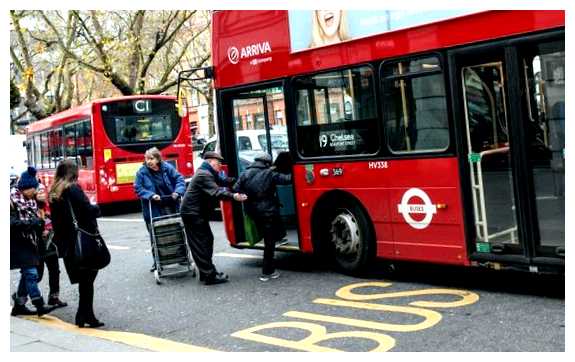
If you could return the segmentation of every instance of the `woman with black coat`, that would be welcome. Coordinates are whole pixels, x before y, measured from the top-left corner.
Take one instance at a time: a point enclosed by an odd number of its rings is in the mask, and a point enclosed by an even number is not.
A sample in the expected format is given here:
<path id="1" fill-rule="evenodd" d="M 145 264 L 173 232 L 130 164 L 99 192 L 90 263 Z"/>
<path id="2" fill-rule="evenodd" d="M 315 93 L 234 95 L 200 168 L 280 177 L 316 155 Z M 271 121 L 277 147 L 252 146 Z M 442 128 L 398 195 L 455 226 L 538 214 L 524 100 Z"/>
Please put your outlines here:
<path id="1" fill-rule="evenodd" d="M 96 218 L 100 215 L 100 210 L 96 205 L 92 205 L 78 183 L 78 167 L 72 160 L 64 160 L 57 166 L 54 182 L 49 193 L 49 197 L 54 235 L 54 242 L 58 248 L 59 256 L 63 258 L 64 264 L 71 283 L 79 285 L 79 301 L 75 322 L 77 326 L 82 327 L 86 324 L 93 328 L 105 325 L 96 318 L 93 309 L 94 284 L 98 271 L 84 268 L 75 262 L 74 256 L 77 233 L 73 223 L 73 219 L 70 207 L 72 207 L 78 223 L 78 227 L 90 233 L 96 233 L 98 229 Z"/>

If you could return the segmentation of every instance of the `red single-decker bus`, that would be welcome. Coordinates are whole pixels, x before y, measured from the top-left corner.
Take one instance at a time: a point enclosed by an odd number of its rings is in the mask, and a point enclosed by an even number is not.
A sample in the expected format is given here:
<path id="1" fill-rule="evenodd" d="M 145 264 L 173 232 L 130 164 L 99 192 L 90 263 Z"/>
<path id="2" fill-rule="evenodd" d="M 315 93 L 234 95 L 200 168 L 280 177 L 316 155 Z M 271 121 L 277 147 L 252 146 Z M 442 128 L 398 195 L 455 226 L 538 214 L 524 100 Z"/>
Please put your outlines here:
<path id="1" fill-rule="evenodd" d="M 137 95 L 94 100 L 84 105 L 67 110 L 30 124 L 27 128 L 27 141 L 29 164 L 37 166 L 40 179 L 49 187 L 53 180 L 55 168 L 61 159 L 74 159 L 79 167 L 79 182 L 88 196 L 91 202 L 101 204 L 137 200 L 133 185 L 136 172 L 143 163 L 145 150 L 154 146 L 160 149 L 163 159 L 175 166 L 184 177 L 189 178 L 193 173 L 190 127 L 187 117 L 180 117 L 177 112 L 176 97 L 159 95 Z"/>

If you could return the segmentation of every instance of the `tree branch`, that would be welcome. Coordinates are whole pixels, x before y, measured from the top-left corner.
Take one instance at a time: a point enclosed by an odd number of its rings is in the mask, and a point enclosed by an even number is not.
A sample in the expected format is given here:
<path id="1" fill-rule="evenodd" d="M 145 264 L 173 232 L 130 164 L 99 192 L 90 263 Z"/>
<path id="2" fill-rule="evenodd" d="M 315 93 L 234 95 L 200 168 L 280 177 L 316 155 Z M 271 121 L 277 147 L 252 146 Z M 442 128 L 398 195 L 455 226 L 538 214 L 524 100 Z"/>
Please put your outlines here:
<path id="1" fill-rule="evenodd" d="M 177 83 L 177 79 L 175 79 L 175 80 L 168 82 L 160 86 L 155 88 L 149 89 L 146 92 L 146 94 L 159 94 L 163 93 L 170 88 L 176 85 Z"/>
<path id="2" fill-rule="evenodd" d="M 55 27 L 42 11 L 40 11 L 41 16 L 46 23 L 54 33 L 57 39 L 57 42 L 61 49 L 65 52 L 71 57 L 79 64 L 88 69 L 92 70 L 93 72 L 104 73 L 106 69 L 97 67 L 84 61 L 78 56 L 68 48 L 66 46 L 63 42 L 59 33 Z"/>
<path id="3" fill-rule="evenodd" d="M 142 68 L 140 72 L 140 78 L 142 81 L 146 77 L 148 70 L 158 51 L 165 45 L 167 41 L 171 40 L 180 29 L 187 20 L 191 18 L 191 17 L 196 11 L 188 13 L 186 12 L 180 21 L 176 26 L 169 36 L 166 35 L 170 25 L 174 21 L 178 14 L 178 13 L 171 19 L 168 22 L 166 27 L 164 27 L 164 35 L 160 41 L 156 42 L 156 45 L 148 55 L 148 57 Z M 143 83 L 140 86 L 140 92 L 143 92 Z"/>
<path id="4" fill-rule="evenodd" d="M 128 75 L 129 73 L 129 86 L 134 89 L 137 85 L 139 67 L 141 63 L 140 62 L 142 58 L 142 53 L 141 42 L 140 38 L 143 25 L 143 21 L 145 12 L 144 10 L 138 10 L 136 13 L 132 23 L 130 26 L 130 31 L 133 37 L 132 46 L 132 52 L 130 57 Z"/>
<path id="5" fill-rule="evenodd" d="M 23 77 L 25 85 L 25 91 L 24 104 L 33 115 L 38 119 L 45 118 L 46 114 L 45 110 L 39 105 L 39 92 L 33 83 L 34 71 L 32 60 L 29 51 L 28 46 L 24 38 L 22 29 L 20 25 L 20 17 L 14 10 L 10 10 L 11 19 L 13 24 L 19 46 L 20 46 L 24 60 L 24 64 L 25 68 L 23 72 Z"/>

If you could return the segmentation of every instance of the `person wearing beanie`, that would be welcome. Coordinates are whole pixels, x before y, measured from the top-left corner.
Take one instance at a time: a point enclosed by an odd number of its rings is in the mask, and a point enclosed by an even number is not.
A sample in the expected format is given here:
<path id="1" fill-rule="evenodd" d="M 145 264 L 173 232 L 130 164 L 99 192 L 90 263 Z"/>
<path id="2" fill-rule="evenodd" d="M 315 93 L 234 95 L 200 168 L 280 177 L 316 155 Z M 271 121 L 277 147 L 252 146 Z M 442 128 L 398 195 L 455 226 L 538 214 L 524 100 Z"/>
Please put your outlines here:
<path id="1" fill-rule="evenodd" d="M 38 272 L 37 268 L 40 263 L 40 250 L 42 246 L 42 232 L 44 228 L 43 220 L 39 217 L 37 203 L 35 198 L 38 181 L 36 177 L 36 169 L 30 167 L 22 174 L 15 188 L 11 189 L 10 202 L 10 269 L 20 269 L 21 276 L 17 291 L 12 296 L 14 303 L 11 316 L 36 314 L 25 306 L 29 296 L 35 308 L 39 317 L 50 312 L 55 308 L 43 304 L 45 303 L 38 285 Z"/>
<path id="2" fill-rule="evenodd" d="M 17 183 L 17 188 L 22 191 L 23 190 L 35 189 L 38 187 L 39 183 L 37 179 L 36 174 L 37 172 L 35 168 L 31 166 L 29 166 L 27 170 L 22 173 Z"/>

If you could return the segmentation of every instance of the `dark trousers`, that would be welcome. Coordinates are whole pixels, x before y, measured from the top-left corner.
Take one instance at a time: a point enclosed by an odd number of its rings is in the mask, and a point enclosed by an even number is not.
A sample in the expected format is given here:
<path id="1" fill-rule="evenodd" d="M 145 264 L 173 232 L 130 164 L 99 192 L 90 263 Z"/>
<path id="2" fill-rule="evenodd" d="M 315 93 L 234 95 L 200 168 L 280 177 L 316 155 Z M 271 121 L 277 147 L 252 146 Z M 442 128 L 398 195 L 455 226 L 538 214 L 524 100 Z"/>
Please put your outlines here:
<path id="1" fill-rule="evenodd" d="M 82 270 L 78 272 L 79 282 L 79 300 L 77 314 L 89 320 L 90 319 L 95 318 L 93 307 L 94 291 L 94 284 L 98 271 L 96 270 Z"/>
<path id="2" fill-rule="evenodd" d="M 49 285 L 50 291 L 49 296 L 59 296 L 59 279 L 60 271 L 58 258 L 58 254 L 51 254 L 51 255 L 44 257 L 39 266 L 38 267 L 38 283 L 42 280 L 46 266 L 48 270 Z"/>
<path id="3" fill-rule="evenodd" d="M 264 253 L 263 257 L 262 274 L 271 275 L 275 270 L 274 262 L 275 244 L 285 236 L 285 231 L 278 214 L 273 216 L 257 216 L 253 217 L 255 223 L 259 231 L 263 234 L 264 242 Z"/>
<path id="4" fill-rule="evenodd" d="M 201 276 L 206 276 L 213 275 L 217 272 L 212 260 L 214 239 L 213 234 L 209 225 L 209 221 L 194 215 L 190 215 L 182 214 L 182 218 L 185 228 L 187 239 L 194 261 L 199 271 Z"/>

